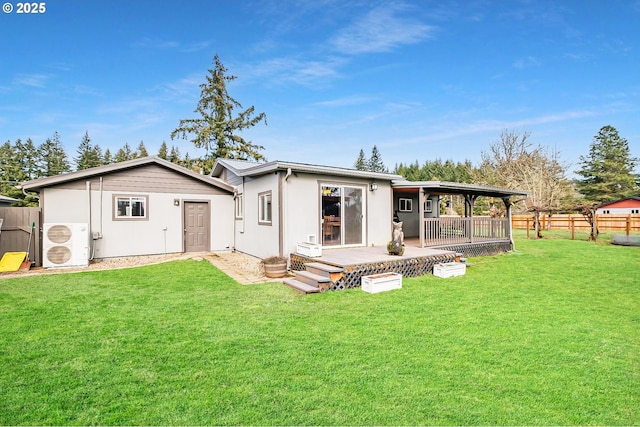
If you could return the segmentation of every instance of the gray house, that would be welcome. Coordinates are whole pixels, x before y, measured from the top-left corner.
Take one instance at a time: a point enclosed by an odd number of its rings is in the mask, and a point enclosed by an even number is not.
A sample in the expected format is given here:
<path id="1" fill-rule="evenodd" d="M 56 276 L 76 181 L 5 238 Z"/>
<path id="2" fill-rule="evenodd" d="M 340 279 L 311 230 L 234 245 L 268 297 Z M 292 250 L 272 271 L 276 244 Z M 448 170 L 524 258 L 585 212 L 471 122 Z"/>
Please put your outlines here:
<path id="1" fill-rule="evenodd" d="M 295 253 L 298 242 L 309 242 L 321 245 L 323 250 L 372 247 L 384 248 L 391 237 L 394 215 L 404 222 L 407 242 L 418 247 L 433 247 L 464 252 L 473 255 L 506 251 L 512 248 L 510 218 L 472 217 L 476 197 L 485 196 L 502 199 L 510 215 L 511 196 L 524 192 L 466 184 L 439 182 L 408 182 L 398 175 L 283 161 L 260 163 L 218 158 L 208 177 L 156 157 L 147 157 L 22 183 L 23 190 L 38 193 L 43 214 L 44 252 L 49 245 L 51 254 L 43 259 L 69 258 L 55 252 L 61 247 L 55 243 L 56 234 L 70 224 L 79 224 L 80 246 L 86 246 L 88 254 L 79 257 L 99 258 L 169 253 L 235 250 L 262 258 L 274 255 L 288 256 Z M 451 194 L 463 195 L 467 205 L 464 217 L 450 218 L 440 216 L 440 200 Z"/>

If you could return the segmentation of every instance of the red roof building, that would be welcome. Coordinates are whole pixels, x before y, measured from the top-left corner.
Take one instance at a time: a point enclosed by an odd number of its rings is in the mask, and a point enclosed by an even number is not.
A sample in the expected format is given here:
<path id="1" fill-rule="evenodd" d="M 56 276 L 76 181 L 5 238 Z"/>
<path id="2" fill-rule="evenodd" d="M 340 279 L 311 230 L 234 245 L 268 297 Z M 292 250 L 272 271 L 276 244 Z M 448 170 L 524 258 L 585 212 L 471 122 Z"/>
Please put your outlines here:
<path id="1" fill-rule="evenodd" d="M 596 211 L 597 214 L 640 214 L 640 197 L 634 197 L 636 196 L 624 198 L 616 201 L 606 203 L 599 206 Z"/>

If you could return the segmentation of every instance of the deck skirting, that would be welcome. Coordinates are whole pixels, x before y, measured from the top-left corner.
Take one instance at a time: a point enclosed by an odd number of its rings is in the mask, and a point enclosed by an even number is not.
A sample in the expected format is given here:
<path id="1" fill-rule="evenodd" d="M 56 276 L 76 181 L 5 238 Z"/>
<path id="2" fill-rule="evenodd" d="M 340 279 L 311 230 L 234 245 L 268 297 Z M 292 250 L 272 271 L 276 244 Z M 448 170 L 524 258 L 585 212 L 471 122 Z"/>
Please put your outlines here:
<path id="1" fill-rule="evenodd" d="M 361 278 L 364 276 L 393 272 L 400 274 L 405 277 L 418 277 L 427 274 L 432 274 L 434 264 L 445 262 L 451 262 L 455 260 L 455 253 L 445 253 L 411 257 L 404 257 L 390 260 L 371 262 L 361 262 L 356 264 L 344 265 L 322 261 L 327 264 L 337 266 L 343 269 L 342 273 L 338 279 L 331 282 L 329 290 L 340 290 L 357 288 L 361 286 Z M 305 263 L 319 262 L 318 258 L 312 258 L 297 254 L 291 254 L 290 257 L 292 270 L 302 271 L 306 270 Z"/>
<path id="2" fill-rule="evenodd" d="M 500 241 L 488 242 L 484 241 L 484 242 L 453 244 L 438 246 L 430 246 L 430 248 L 437 249 L 454 251 L 455 252 L 462 253 L 464 257 L 475 257 L 496 255 L 497 254 L 510 252 L 512 249 L 512 245 L 510 241 Z"/>

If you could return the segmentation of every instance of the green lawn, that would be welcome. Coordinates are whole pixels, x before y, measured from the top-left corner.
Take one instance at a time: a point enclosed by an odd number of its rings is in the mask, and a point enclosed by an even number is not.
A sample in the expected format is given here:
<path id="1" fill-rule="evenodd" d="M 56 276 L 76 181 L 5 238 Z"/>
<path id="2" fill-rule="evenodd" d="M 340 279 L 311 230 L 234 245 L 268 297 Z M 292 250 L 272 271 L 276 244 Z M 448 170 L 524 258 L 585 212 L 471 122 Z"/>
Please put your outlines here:
<path id="1" fill-rule="evenodd" d="M 355 290 L 303 296 L 280 284 L 239 285 L 205 261 L 182 261 L 131 269 L 0 280 L 0 425 L 126 425 L 640 425 L 640 249 L 566 240 L 518 241 L 516 253 L 475 259 L 464 277 L 441 279 L 430 276 L 404 280 L 403 289 L 374 295 Z"/>

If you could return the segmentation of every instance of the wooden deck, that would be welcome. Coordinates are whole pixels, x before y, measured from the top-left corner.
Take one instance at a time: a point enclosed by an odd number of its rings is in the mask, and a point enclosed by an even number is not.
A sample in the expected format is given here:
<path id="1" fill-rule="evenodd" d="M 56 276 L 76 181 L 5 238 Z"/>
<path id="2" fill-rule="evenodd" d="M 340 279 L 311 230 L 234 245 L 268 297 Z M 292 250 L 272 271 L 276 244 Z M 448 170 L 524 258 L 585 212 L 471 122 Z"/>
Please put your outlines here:
<path id="1" fill-rule="evenodd" d="M 362 247 L 348 248 L 328 249 L 324 248 L 321 257 L 314 257 L 313 261 L 341 267 L 346 267 L 351 265 L 377 263 L 392 262 L 396 262 L 400 260 L 408 260 L 425 257 L 432 257 L 438 255 L 446 255 L 455 256 L 455 252 L 445 250 L 426 248 L 420 248 L 416 246 L 409 245 L 407 241 L 405 244 L 405 253 L 401 256 L 393 255 L 389 255 L 385 247 L 380 246 L 376 247 Z"/>
<path id="2" fill-rule="evenodd" d="M 426 274 L 432 274 L 434 264 L 445 262 L 455 261 L 455 252 L 448 250 L 425 248 L 421 248 L 405 244 L 405 253 L 401 256 L 389 255 L 385 247 L 362 247 L 329 249 L 323 248 L 322 257 L 309 257 L 298 254 L 291 254 L 291 269 L 297 278 L 306 279 L 304 274 L 295 274 L 309 270 L 308 266 L 313 265 L 314 274 L 323 274 L 322 269 L 318 270 L 319 264 L 335 270 L 325 272 L 326 276 L 332 279 L 326 284 L 305 282 L 305 283 L 317 286 L 321 291 L 330 290 L 340 290 L 360 287 L 362 276 L 392 272 L 400 273 L 405 277 L 416 277 Z M 295 287 L 296 280 L 285 282 L 290 286 Z"/>

